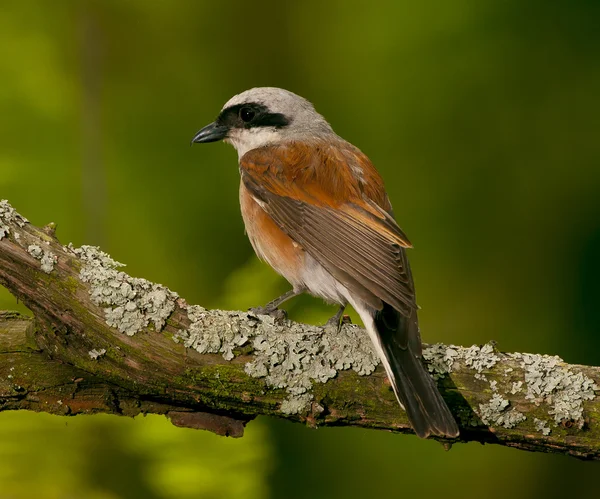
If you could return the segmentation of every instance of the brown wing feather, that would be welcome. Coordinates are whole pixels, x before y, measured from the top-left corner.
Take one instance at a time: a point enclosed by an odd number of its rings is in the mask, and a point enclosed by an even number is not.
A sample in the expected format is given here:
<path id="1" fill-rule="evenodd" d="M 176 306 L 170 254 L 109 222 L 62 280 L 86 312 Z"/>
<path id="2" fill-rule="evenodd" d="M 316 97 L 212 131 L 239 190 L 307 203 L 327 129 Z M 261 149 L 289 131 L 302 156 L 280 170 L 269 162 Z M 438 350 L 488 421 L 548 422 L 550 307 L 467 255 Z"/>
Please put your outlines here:
<path id="1" fill-rule="evenodd" d="M 363 303 L 357 303 L 359 312 L 380 355 L 398 399 L 405 409 L 416 433 L 423 438 L 431 434 L 454 437 L 460 433 L 452 415 L 420 359 L 421 348 L 413 283 L 405 249 L 411 244 L 395 222 L 381 179 L 367 158 L 351 145 L 341 141 L 335 145 L 317 144 L 310 145 L 293 144 L 267 147 L 247 153 L 240 162 L 243 184 L 259 205 L 278 227 L 317 261 L 333 276 L 350 290 L 353 298 L 359 297 L 376 311 L 365 309 Z"/>
<path id="2" fill-rule="evenodd" d="M 381 308 L 381 299 L 408 317 L 416 307 L 414 289 L 404 249 L 411 244 L 390 214 L 391 209 L 381 179 L 367 158 L 350 144 L 343 142 L 334 147 L 325 145 L 311 147 L 295 144 L 258 149 L 245 154 L 241 162 L 242 182 L 281 229 L 347 287 L 360 293 L 374 308 Z"/>

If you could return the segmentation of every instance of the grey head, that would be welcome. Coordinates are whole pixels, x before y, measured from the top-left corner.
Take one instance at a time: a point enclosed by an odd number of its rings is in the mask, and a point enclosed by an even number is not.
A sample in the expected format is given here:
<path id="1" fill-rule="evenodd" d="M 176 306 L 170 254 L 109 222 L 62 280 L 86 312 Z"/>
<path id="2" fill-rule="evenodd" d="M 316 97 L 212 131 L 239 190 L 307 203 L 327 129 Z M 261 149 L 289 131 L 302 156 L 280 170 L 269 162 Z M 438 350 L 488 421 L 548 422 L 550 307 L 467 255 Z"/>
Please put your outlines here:
<path id="1" fill-rule="evenodd" d="M 317 112 L 309 101 L 289 91 L 273 87 L 258 87 L 243 92 L 233 97 L 225 104 L 216 120 L 199 131 L 192 139 L 192 143 L 203 143 L 221 140 L 233 144 L 240 158 L 248 151 L 267 145 L 293 140 L 302 140 L 309 141 L 335 135 L 331 127 L 323 117 Z"/>

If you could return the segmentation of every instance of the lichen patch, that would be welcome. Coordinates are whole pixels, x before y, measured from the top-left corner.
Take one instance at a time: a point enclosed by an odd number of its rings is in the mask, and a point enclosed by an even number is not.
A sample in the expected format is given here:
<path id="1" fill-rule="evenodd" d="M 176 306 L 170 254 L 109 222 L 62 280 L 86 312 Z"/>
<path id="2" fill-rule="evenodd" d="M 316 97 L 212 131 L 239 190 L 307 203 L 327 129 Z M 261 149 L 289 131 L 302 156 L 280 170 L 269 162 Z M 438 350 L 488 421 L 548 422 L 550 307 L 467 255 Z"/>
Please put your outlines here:
<path id="1" fill-rule="evenodd" d="M 28 220 L 19 214 L 10 204 L 7 200 L 0 200 L 0 240 L 10 233 L 10 224 L 15 225 L 21 227 L 28 223 Z"/>
<path id="2" fill-rule="evenodd" d="M 513 382 L 512 387 L 510 393 L 512 394 L 516 394 L 520 392 L 523 384 L 522 380 L 517 382 Z"/>
<path id="3" fill-rule="evenodd" d="M 240 312 L 211 311 L 209 315 L 202 307 L 188 306 L 188 313 L 191 323 L 187 330 L 177 333 L 173 339 L 183 342 L 186 347 L 193 348 L 200 353 L 221 353 L 226 360 L 233 358 L 235 348 L 250 343 L 253 348 L 253 359 L 245 365 L 245 371 L 250 377 L 263 378 L 268 387 L 287 390 L 288 396 L 280 408 L 283 413 L 294 414 L 307 410 L 312 400 L 312 382 L 323 383 L 336 376 L 339 370 L 352 369 L 362 375 L 370 374 L 379 362 L 364 331 L 353 325 L 344 325 L 338 334 L 313 326 L 300 325 L 287 321 L 283 325 L 269 316 L 255 316 Z"/>
<path id="4" fill-rule="evenodd" d="M 96 350 L 98 349 L 93 349 L 88 352 L 88 354 L 92 360 L 96 360 L 105 355 L 107 351 L 106 349 L 102 349 Z"/>
<path id="5" fill-rule="evenodd" d="M 505 399 L 498 393 L 494 393 L 489 402 L 479 405 L 479 416 L 482 422 L 489 426 L 501 426 L 508 429 L 515 427 L 519 423 L 526 419 L 525 415 L 515 409 L 509 409 L 510 405 L 509 400 Z"/>
<path id="6" fill-rule="evenodd" d="M 316 327 L 300 328 L 293 324 L 288 325 L 273 325 L 267 328 L 261 327 L 252 341 L 254 350 L 254 360 L 246 364 L 245 369 L 246 373 L 255 377 L 264 377 L 268 386 L 275 388 L 284 388 L 290 396 L 281 409 L 283 413 L 296 413 L 306 408 L 312 399 L 310 393 L 313 381 L 323 383 L 336 376 L 338 370 L 352 369 L 363 375 L 371 373 L 379 362 L 365 333 L 356 326 L 345 325 L 337 334 Z"/>
<path id="7" fill-rule="evenodd" d="M 447 345 L 439 343 L 428 346 L 423 351 L 423 357 L 426 361 L 428 370 L 436 380 L 444 377 L 453 371 L 455 362 L 461 358 L 461 352 L 462 348 L 451 345 Z"/>
<path id="8" fill-rule="evenodd" d="M 153 283 L 145 279 L 132 277 L 117 269 L 124 266 L 96 247 L 90 246 L 75 248 L 70 244 L 66 249 L 79 257 L 83 263 L 79 276 L 82 281 L 90 283 L 90 289 L 91 301 L 105 308 L 105 317 L 107 324 L 130 336 L 152 324 L 156 331 L 161 331 L 174 309 L 178 295 L 164 286 Z"/>
<path id="9" fill-rule="evenodd" d="M 45 273 L 49 274 L 53 271 L 55 263 L 58 261 L 56 255 L 49 250 L 42 249 L 39 245 L 33 244 L 29 245 L 27 250 L 30 255 L 35 259 L 40 260 L 41 268 Z"/>
<path id="10" fill-rule="evenodd" d="M 563 360 L 557 356 L 530 354 L 514 353 L 508 355 L 518 361 L 525 372 L 526 394 L 525 398 L 537 405 L 544 403 L 550 406 L 549 414 L 553 417 L 556 424 L 566 421 L 573 421 L 578 428 L 582 428 L 585 422 L 583 415 L 583 401 L 594 399 L 598 387 L 592 379 L 579 372 L 575 372 L 564 364 Z"/>
<path id="11" fill-rule="evenodd" d="M 500 361 L 500 357 L 497 353 L 493 342 L 489 342 L 480 347 L 476 345 L 463 349 L 462 356 L 467 366 L 477 371 L 477 373 L 481 373 L 485 370 L 488 370 L 492 368 Z"/>
<path id="12" fill-rule="evenodd" d="M 541 420 L 537 418 L 533 418 L 535 429 L 540 432 L 545 436 L 549 435 L 551 432 L 551 428 L 548 426 L 546 421 Z"/>
<path id="13" fill-rule="evenodd" d="M 476 378 L 482 380 L 486 379 L 482 372 L 493 368 L 500 359 L 500 355 L 496 352 L 494 343 L 490 342 L 481 346 L 474 345 L 468 348 L 451 345 L 445 345 L 440 343 L 431 345 L 423 350 L 423 357 L 427 362 L 428 370 L 436 380 L 444 377 L 449 373 L 453 372 L 456 363 L 462 361 L 468 367 L 476 371 Z"/>
<path id="14" fill-rule="evenodd" d="M 442 378 L 459 367 L 472 369 L 474 379 L 489 384 L 492 395 L 488 402 L 479 405 L 478 416 L 484 424 L 492 426 L 502 426 L 506 428 L 512 428 L 526 419 L 525 415 L 510 406 L 510 401 L 502 395 L 501 390 L 506 389 L 495 379 L 489 380 L 485 373 L 493 369 L 502 359 L 502 354 L 496 351 L 494 342 L 490 342 L 481 346 L 474 345 L 468 348 L 452 345 L 434 344 L 424 349 L 423 356 L 434 379 Z M 470 414 L 458 414 L 463 424 L 476 426 L 481 423 Z M 505 376 L 513 370 L 504 369 Z M 513 385 L 514 390 L 517 385 Z"/>
<path id="15" fill-rule="evenodd" d="M 191 324 L 188 329 L 176 333 L 173 337 L 175 341 L 183 341 L 185 347 L 194 349 L 200 353 L 221 353 L 226 361 L 234 358 L 234 349 L 245 344 L 253 329 L 239 319 L 239 314 L 221 311 L 212 311 L 209 315 L 203 307 L 196 305 L 187 305 L 187 313 Z"/>
<path id="16" fill-rule="evenodd" d="M 30 255 L 34 258 L 39 259 L 41 259 L 43 255 L 43 251 L 41 247 L 38 245 L 32 244 L 34 245 L 29 245 L 27 250 Z"/>

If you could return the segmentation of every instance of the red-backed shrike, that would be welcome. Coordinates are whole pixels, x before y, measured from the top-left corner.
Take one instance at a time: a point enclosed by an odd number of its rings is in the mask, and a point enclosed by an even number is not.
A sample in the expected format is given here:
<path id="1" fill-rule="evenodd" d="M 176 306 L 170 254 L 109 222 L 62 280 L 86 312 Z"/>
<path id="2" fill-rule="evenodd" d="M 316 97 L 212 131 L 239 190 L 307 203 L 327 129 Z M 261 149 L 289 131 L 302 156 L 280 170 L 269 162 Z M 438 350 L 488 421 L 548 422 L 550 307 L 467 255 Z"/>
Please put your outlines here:
<path id="1" fill-rule="evenodd" d="M 284 301 L 305 291 L 342 306 L 334 318 L 338 323 L 344 307 L 350 303 L 360 316 L 383 364 L 399 402 L 405 409 L 416 434 L 424 438 L 431 434 L 446 437 L 456 437 L 459 433 L 456 422 L 421 360 L 422 347 L 418 325 L 414 285 L 405 249 L 412 246 L 396 222 L 382 179 L 370 161 L 360 150 L 337 135 L 310 102 L 291 92 L 277 88 L 254 88 L 235 96 L 226 103 L 215 122 L 201 129 L 193 138 L 193 142 L 202 143 L 223 140 L 233 145 L 238 152 L 241 177 L 240 194 L 241 210 L 247 233 L 256 254 L 292 284 L 292 290 L 268 304 L 264 311 L 272 312 Z"/>

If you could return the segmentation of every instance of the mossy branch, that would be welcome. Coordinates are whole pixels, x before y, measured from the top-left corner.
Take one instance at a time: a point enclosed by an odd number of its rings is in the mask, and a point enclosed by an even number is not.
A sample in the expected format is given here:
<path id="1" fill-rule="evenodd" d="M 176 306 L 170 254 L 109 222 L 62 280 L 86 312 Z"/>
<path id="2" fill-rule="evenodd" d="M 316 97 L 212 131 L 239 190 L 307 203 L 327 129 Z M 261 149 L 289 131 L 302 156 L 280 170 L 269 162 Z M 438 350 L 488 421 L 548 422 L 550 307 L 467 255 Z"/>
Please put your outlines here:
<path id="1" fill-rule="evenodd" d="M 0 313 L 0 410 L 26 409 L 66 415 L 102 412 L 132 416 L 141 413 L 164 413 L 177 425 L 207 429 L 223 435 L 242 436 L 244 424 L 258 415 L 278 416 L 315 426 L 349 425 L 403 432 L 411 432 L 405 413 L 400 409 L 364 332 L 354 325 L 344 325 L 340 332 L 248 313 L 210 310 L 190 305 L 166 287 L 122 273 L 117 262 L 96 248 L 64 246 L 57 241 L 52 225 L 40 229 L 28 223 L 4 200 L 0 204 L 0 282 L 33 311 L 33 319 L 9 312 Z M 435 344 L 426 348 L 423 356 L 461 427 L 460 441 L 495 443 L 534 451 L 563 453 L 586 459 L 600 459 L 600 400 L 597 396 L 600 368 L 564 364 L 558 357 L 500 353 L 492 344 L 467 348 Z"/>

